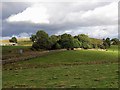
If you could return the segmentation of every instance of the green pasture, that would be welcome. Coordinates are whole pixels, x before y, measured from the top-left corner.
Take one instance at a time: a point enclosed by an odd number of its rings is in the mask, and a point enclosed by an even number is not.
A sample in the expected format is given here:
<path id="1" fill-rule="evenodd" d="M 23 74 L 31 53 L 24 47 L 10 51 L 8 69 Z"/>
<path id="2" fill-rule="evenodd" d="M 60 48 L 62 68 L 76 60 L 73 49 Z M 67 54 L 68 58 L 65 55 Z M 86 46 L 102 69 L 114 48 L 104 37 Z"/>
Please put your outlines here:
<path id="1" fill-rule="evenodd" d="M 106 51 L 92 50 L 79 50 L 61 51 L 53 53 L 51 53 L 51 51 L 47 54 L 43 56 L 37 58 L 26 60 L 28 61 L 23 61 L 7 64 L 3 66 L 3 87 L 6 88 L 26 88 L 24 87 L 31 88 L 58 88 L 56 87 L 65 88 L 91 88 L 118 88 L 118 51 L 117 46 L 112 46 L 111 48 Z"/>

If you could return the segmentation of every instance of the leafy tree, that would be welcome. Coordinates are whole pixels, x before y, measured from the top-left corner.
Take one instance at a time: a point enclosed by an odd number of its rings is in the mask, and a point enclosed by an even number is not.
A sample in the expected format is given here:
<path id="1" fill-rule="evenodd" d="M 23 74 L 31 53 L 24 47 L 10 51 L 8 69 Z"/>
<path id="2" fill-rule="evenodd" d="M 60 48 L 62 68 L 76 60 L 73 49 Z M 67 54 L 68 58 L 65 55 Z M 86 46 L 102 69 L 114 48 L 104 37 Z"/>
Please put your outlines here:
<path id="1" fill-rule="evenodd" d="M 100 39 L 92 38 L 90 38 L 90 43 L 92 46 L 92 48 L 98 48 L 99 46 L 100 45 L 104 42 Z"/>
<path id="2" fill-rule="evenodd" d="M 30 38 L 31 41 L 34 42 L 36 41 L 36 35 L 32 35 Z"/>
<path id="3" fill-rule="evenodd" d="M 61 49 L 61 46 L 58 42 L 56 43 L 53 45 L 52 44 L 52 49 Z"/>
<path id="4" fill-rule="evenodd" d="M 9 42 L 17 43 L 17 38 L 16 37 L 11 37 L 13 38 L 9 39 Z"/>
<path id="5" fill-rule="evenodd" d="M 51 42 L 47 33 L 42 30 L 38 30 L 40 31 L 37 31 L 36 36 L 36 41 L 37 42 L 33 43 L 33 49 L 35 44 L 36 48 L 43 49 L 50 49 L 51 47 Z"/>
<path id="6" fill-rule="evenodd" d="M 110 38 L 105 38 L 107 39 L 103 39 L 103 45 L 105 48 L 106 49 L 110 47 L 111 46 L 111 42 Z"/>
<path id="7" fill-rule="evenodd" d="M 96 44 L 92 44 L 92 48 L 96 48 L 98 46 Z"/>
<path id="8" fill-rule="evenodd" d="M 111 41 L 113 45 L 118 45 L 119 43 L 119 39 L 115 38 L 114 37 Z"/>
<path id="9" fill-rule="evenodd" d="M 37 42 L 33 42 L 32 47 L 33 51 L 35 48 L 35 50 L 39 50 L 40 48 L 38 43 Z"/>
<path id="10" fill-rule="evenodd" d="M 102 44 L 98 46 L 100 49 L 106 49 L 106 46 L 103 44 Z"/>
<path id="11" fill-rule="evenodd" d="M 77 36 L 79 41 L 83 43 L 85 42 L 90 43 L 90 38 L 86 35 L 84 34 L 80 34 Z"/>
<path id="12" fill-rule="evenodd" d="M 105 39 L 103 39 L 103 44 L 101 45 L 101 47 L 100 47 L 101 49 L 106 49 L 109 48 L 109 46 Z M 103 46 L 102 46 L 103 45 Z M 102 48 L 101 47 L 102 47 Z"/>
<path id="13" fill-rule="evenodd" d="M 90 46 L 87 42 L 83 42 L 82 44 L 82 48 L 87 49 L 91 48 L 90 47 Z"/>
<path id="14" fill-rule="evenodd" d="M 50 36 L 51 46 L 52 46 L 57 43 L 58 39 L 59 38 L 55 35 L 51 35 L 53 36 Z"/>
<path id="15" fill-rule="evenodd" d="M 111 42 L 110 38 L 106 38 L 106 40 L 105 40 L 108 45 L 109 48 L 111 46 Z"/>
<path id="16" fill-rule="evenodd" d="M 78 39 L 74 39 L 74 48 L 80 48 L 81 47 L 81 43 Z"/>
<path id="17" fill-rule="evenodd" d="M 66 33 L 62 35 L 61 34 L 61 38 L 59 42 L 63 49 L 64 48 L 68 48 L 66 49 L 73 48 L 74 48 L 74 39 L 70 34 L 66 34 Z"/>
<path id="18" fill-rule="evenodd" d="M 78 38 L 78 39 L 82 44 L 82 48 L 87 49 L 90 47 L 90 37 L 89 39 L 88 35 L 83 34 L 80 34 L 74 38 Z"/>

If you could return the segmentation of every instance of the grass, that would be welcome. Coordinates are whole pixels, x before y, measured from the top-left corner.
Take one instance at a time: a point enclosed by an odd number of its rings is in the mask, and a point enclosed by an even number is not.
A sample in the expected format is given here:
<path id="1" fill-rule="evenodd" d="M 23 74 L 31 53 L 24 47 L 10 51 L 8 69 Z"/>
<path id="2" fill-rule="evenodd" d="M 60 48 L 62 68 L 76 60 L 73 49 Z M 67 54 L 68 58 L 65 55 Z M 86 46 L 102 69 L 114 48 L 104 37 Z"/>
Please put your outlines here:
<path id="1" fill-rule="evenodd" d="M 107 50 L 110 51 L 114 51 L 112 52 L 117 51 L 118 53 L 118 46 L 117 45 L 113 45 Z"/>
<path id="2" fill-rule="evenodd" d="M 27 41 L 19 41 L 18 44 L 20 46 L 32 46 L 32 42 L 29 40 Z"/>
<path id="3" fill-rule="evenodd" d="M 117 88 L 118 86 L 118 63 L 115 61 L 118 61 L 118 53 L 117 46 L 112 46 L 111 49 L 110 49 L 106 51 L 88 50 L 68 51 L 62 51 L 55 53 L 49 53 L 43 56 L 37 58 L 31 59 L 27 61 L 23 61 L 5 65 L 4 67 L 3 65 L 3 87 L 6 88 L 11 88 L 9 87 L 18 88 L 16 87 L 22 88 L 26 87 L 33 88 L 41 88 L 45 87 L 49 88 L 62 87 L 62 88 L 66 87 L 66 88 L 70 87 L 77 88 L 75 87 L 86 88 L 94 88 L 92 87 L 99 88 Z"/>
<path id="4" fill-rule="evenodd" d="M 32 45 L 32 41 L 28 38 L 18 38 L 17 40 L 18 44 L 17 42 L 18 46 L 31 46 Z M 11 43 L 8 41 L 10 40 L 0 40 L 0 43 L 7 44 Z"/>
<path id="5" fill-rule="evenodd" d="M 2 46 L 2 51 L 3 55 L 6 54 L 7 54 L 11 52 L 15 52 L 21 49 L 26 50 L 30 50 L 30 46 Z"/>
<path id="6" fill-rule="evenodd" d="M 50 63 L 48 64 L 53 63 L 67 63 L 80 62 L 84 62 L 99 61 L 116 61 L 118 57 L 118 53 L 114 52 L 100 51 L 93 51 L 82 50 L 78 51 L 62 51 L 57 53 L 46 55 L 42 57 L 38 58 L 40 57 L 33 59 L 32 59 L 26 62 L 21 62 L 22 64 L 27 63 L 31 64 L 44 63 Z"/>
<path id="7" fill-rule="evenodd" d="M 70 66 L 61 66 L 57 67 L 41 68 L 36 68 L 24 69 L 7 71 L 3 72 L 3 87 L 14 87 L 14 88 L 18 87 L 22 87 L 37 88 L 50 87 L 54 88 L 55 87 L 77 87 L 86 88 L 90 88 L 94 87 L 99 88 L 103 87 L 104 88 L 108 88 L 106 87 L 113 88 L 118 87 L 118 75 L 117 70 L 118 72 L 117 66 L 118 68 L 117 64 L 107 64 L 109 65 L 104 64 L 102 65 L 88 65 Z"/>

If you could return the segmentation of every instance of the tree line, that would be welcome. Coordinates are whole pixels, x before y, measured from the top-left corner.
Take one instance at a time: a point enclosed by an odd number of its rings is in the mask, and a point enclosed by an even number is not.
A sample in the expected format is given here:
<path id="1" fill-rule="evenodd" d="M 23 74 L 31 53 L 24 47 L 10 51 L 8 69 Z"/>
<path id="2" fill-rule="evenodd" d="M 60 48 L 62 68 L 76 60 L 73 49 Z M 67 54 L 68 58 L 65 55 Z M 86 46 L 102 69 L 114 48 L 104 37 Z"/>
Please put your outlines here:
<path id="1" fill-rule="evenodd" d="M 33 42 L 32 47 L 33 50 L 37 50 L 41 49 L 50 50 L 61 49 L 74 50 L 74 48 L 92 49 L 93 48 L 107 49 L 108 48 L 112 45 L 118 45 L 119 43 L 119 39 L 115 38 L 112 39 L 108 38 L 102 40 L 94 38 L 90 38 L 89 36 L 84 34 L 80 34 L 76 36 L 73 36 L 69 34 L 65 33 L 61 35 L 53 35 L 49 36 L 46 32 L 42 30 L 39 30 L 35 33 L 37 34 L 31 35 L 30 40 Z"/>

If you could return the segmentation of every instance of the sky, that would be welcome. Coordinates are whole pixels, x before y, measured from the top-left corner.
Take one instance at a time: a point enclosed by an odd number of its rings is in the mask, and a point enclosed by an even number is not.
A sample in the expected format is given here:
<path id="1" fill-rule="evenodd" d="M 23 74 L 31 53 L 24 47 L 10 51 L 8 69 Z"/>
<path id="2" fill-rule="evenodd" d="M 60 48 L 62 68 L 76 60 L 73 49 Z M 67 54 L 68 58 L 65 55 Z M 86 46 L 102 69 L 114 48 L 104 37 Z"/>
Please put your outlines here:
<path id="1" fill-rule="evenodd" d="M 90 1 L 82 1 L 76 2 L 78 1 L 68 2 L 43 2 L 41 1 L 37 2 L 36 0 L 33 2 L 8 2 L 5 0 L 4 2 L 0 3 L 1 9 L 0 9 L 2 13 L 2 17 L 0 20 L 2 21 L 2 25 L 0 25 L 1 28 L 2 26 L 2 39 L 7 39 L 13 36 L 18 37 L 16 38 L 30 37 L 31 34 L 35 34 L 38 30 L 42 30 L 46 31 L 49 35 L 55 34 L 56 35 L 60 35 L 64 33 L 67 33 L 72 35 L 85 34 L 89 35 L 90 37 L 97 38 L 104 38 L 108 37 L 113 38 L 118 37 L 118 2 L 114 0 L 114 1 L 111 0 L 110 2 L 94 0 Z"/>

